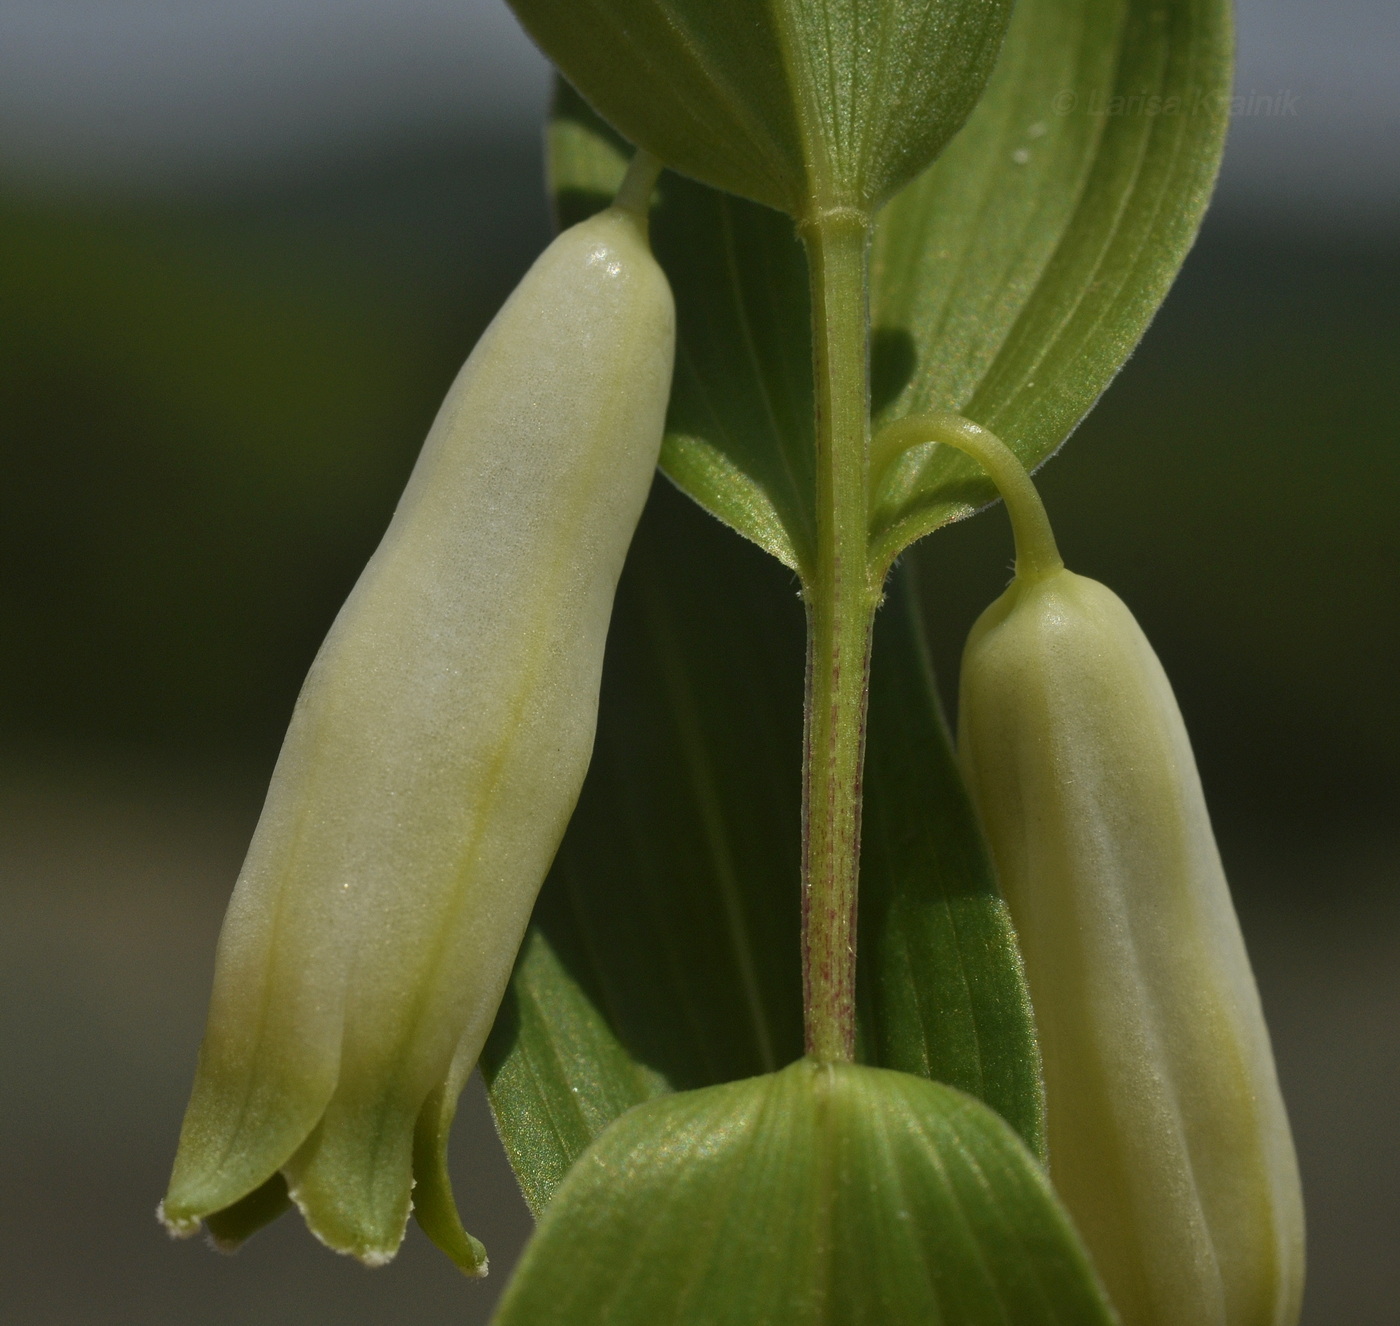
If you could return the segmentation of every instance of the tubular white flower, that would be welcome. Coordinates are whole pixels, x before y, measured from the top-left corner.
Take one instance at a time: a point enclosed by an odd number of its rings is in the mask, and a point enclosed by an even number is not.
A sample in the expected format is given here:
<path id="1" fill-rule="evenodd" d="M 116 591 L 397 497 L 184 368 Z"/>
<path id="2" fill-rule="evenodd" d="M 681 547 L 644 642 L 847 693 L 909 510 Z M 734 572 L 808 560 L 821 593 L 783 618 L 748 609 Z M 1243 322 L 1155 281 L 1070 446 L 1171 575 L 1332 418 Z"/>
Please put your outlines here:
<path id="1" fill-rule="evenodd" d="M 1043 1054 L 1051 1176 L 1086 1241 L 1125 1326 L 1293 1326 L 1301 1304 L 1304 1223 L 1296 1162 L 1259 1000 L 1215 844 L 1186 731 L 1162 667 L 1126 606 L 1105 586 L 1062 569 L 1035 581 L 1015 584 L 974 627 L 963 661 L 959 750 L 1021 942 Z"/>
<path id="2" fill-rule="evenodd" d="M 371 1264 L 389 1259 L 402 1239 L 417 1158 L 420 1218 L 465 1270 L 484 1270 L 484 1255 L 457 1223 L 441 1161 L 448 1122 L 498 1006 L 534 900 L 570 816 L 591 754 L 604 642 L 617 580 L 652 477 L 662 434 L 675 346 L 671 290 L 648 248 L 644 212 L 655 164 L 623 203 L 561 234 L 540 257 L 480 340 L 446 397 L 386 535 L 331 629 L 303 687 L 220 941 L 208 1026 L 162 1219 L 174 1233 L 192 1233 L 203 1219 L 233 1240 L 275 1212 L 283 1183 L 320 1239 Z"/>
<path id="3" fill-rule="evenodd" d="M 991 435 L 962 419 L 922 420 L 922 434 L 973 453 L 1001 487 L 1017 532 L 1017 578 L 976 623 L 963 653 L 958 748 L 1023 950 L 1044 1063 L 1051 1177 L 1084 1238 L 1125 1326 L 1294 1326 L 1300 1310 L 1303 1273 L 1303 1217 L 1297 1166 L 1260 1003 L 1215 843 L 1187 734 L 1162 666 L 1126 606 L 1105 586 L 1063 569 L 1035 490 L 1013 455 Z"/>

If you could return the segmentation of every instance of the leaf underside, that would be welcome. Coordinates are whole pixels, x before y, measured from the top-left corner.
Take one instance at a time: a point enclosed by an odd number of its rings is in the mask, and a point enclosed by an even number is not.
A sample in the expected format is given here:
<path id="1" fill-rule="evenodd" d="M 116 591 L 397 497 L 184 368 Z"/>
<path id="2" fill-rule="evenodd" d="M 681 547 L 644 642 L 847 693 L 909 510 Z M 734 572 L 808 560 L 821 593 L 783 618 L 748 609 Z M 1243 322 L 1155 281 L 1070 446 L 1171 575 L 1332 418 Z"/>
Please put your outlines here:
<path id="1" fill-rule="evenodd" d="M 658 482 L 629 555 L 610 632 L 595 753 L 583 794 L 549 878 L 482 1063 L 500 1132 L 531 1207 L 538 1212 L 585 1145 L 626 1109 L 659 1094 L 770 1073 L 802 1055 L 799 937 L 800 786 L 803 620 L 793 575 L 712 520 L 668 484 Z M 864 1055 L 873 1063 L 939 1077 L 989 1101 L 1036 1147 L 1040 1139 L 1040 1098 L 1030 1011 L 1014 938 L 955 770 L 917 629 L 903 599 L 881 618 L 866 777 L 871 816 L 863 872 L 861 1010 Z"/>
<path id="2" fill-rule="evenodd" d="M 783 1323 L 787 1326 L 885 1326 L 889 1323 L 946 1322 L 974 1326 L 1110 1326 L 1114 1316 L 1041 1169 L 996 1115 L 965 1095 L 908 1075 L 852 1065 L 818 1065 L 805 1060 L 777 1074 L 667 1097 L 641 1106 L 600 1137 L 570 1173 L 527 1250 L 498 1312 L 497 1326 Z"/>
<path id="3" fill-rule="evenodd" d="M 857 1012 L 864 1061 L 954 1085 L 997 1109 L 1036 1154 L 1044 1153 L 1044 1105 L 1034 1021 L 1013 924 L 997 887 L 993 868 L 952 750 L 917 609 L 912 569 L 904 566 L 895 572 L 887 602 L 877 617 L 867 727 L 867 767 L 862 828 Z"/>
<path id="4" fill-rule="evenodd" d="M 1009 0 L 786 0 L 513 0 L 512 7 L 541 48 L 611 124 L 686 175 L 798 216 L 828 206 L 874 207 L 921 170 L 964 121 L 985 85 L 1006 29 Z"/>
<path id="5" fill-rule="evenodd" d="M 594 756 L 577 808 L 537 905 L 529 936 L 481 1062 L 499 1127 L 528 1199 L 537 1210 L 583 1146 L 624 1109 L 661 1091 L 696 1087 L 771 1071 L 802 1055 L 798 897 L 803 622 L 791 574 L 730 534 L 659 479 L 629 553 L 610 628 Z"/>
<path id="6" fill-rule="evenodd" d="M 1192 243 L 1214 181 L 1224 137 L 1233 38 L 1226 0 L 1019 0 L 987 94 L 937 161 L 896 197 L 879 215 L 872 255 L 872 412 L 877 427 L 916 412 L 955 410 L 998 433 L 1032 469 L 1060 445 L 1106 387 L 1146 330 Z M 814 488 L 807 280 L 802 252 L 786 219 L 764 208 L 668 175 L 653 222 L 654 244 L 677 293 L 680 344 L 663 467 L 697 501 L 788 565 L 803 572 L 813 563 Z M 883 570 L 909 542 L 992 501 L 995 493 L 971 461 L 935 446 L 894 466 L 871 501 L 872 565 Z M 552 183 L 567 221 L 606 203 L 631 150 L 572 93 L 559 98 L 551 133 Z"/>

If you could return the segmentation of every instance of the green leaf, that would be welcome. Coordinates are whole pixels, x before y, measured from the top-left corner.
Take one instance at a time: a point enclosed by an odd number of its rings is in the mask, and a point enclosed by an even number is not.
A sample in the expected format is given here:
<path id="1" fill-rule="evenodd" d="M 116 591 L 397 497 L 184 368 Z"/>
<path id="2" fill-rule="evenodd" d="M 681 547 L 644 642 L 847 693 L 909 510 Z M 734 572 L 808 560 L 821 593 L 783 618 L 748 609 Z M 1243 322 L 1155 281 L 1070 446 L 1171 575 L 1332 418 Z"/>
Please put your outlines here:
<path id="1" fill-rule="evenodd" d="M 956 761 L 940 706 L 910 570 L 902 566 L 895 574 L 887 602 L 877 618 L 869 705 L 860 892 L 858 989 L 862 1043 L 868 1061 L 956 1086 L 995 1108 L 1042 1159 L 1044 1152 L 1044 1101 L 1033 1015 L 1014 929 Z"/>
<path id="2" fill-rule="evenodd" d="M 583 1148 L 624 1110 L 667 1090 L 706 1086 L 778 1069 L 802 1054 L 799 952 L 800 778 L 803 628 L 793 577 L 662 482 L 654 491 L 624 572 L 610 635 L 595 757 L 482 1062 L 501 1134 L 531 1206 L 538 1212 Z M 861 994 L 867 1057 L 886 1065 L 939 1076 L 983 1097 L 1038 1145 L 1039 1085 L 1030 1012 L 1015 943 L 950 756 L 920 638 L 903 599 L 879 621 L 866 778 L 869 813 L 862 883 L 863 971 Z"/>
<path id="3" fill-rule="evenodd" d="M 1220 159 L 1230 67 L 1230 16 L 1226 0 L 1018 0 L 1001 58 L 980 104 L 940 159 L 887 206 L 878 218 L 872 261 L 872 409 L 877 426 L 925 411 L 957 411 L 995 431 L 1032 467 L 1056 449 L 1105 388 L 1144 332 L 1194 238 Z M 813 518 L 810 339 L 806 269 L 799 242 L 766 209 L 665 177 L 652 237 L 678 297 L 679 335 L 677 371 L 663 465 L 678 484 L 723 520 L 797 570 L 810 565 Z M 993 490 L 968 459 L 933 446 L 892 466 L 872 503 L 872 562 L 878 571 L 912 540 L 993 500 Z M 600 206 L 620 179 L 626 150 L 574 97 L 559 101 L 551 133 L 552 182 L 562 207 Z"/>
<path id="4" fill-rule="evenodd" d="M 799 924 L 803 621 L 791 574 L 725 530 L 663 480 L 658 482 L 629 555 L 610 629 L 595 753 L 580 801 L 535 911 L 529 937 L 482 1061 L 498 1124 L 526 1193 L 537 1209 L 586 1143 L 625 1108 L 661 1090 L 695 1087 L 778 1069 L 802 1054 Z"/>
<path id="5" fill-rule="evenodd" d="M 527 935 L 508 991 L 481 1062 L 502 1141 L 531 1211 L 538 1217 L 574 1160 L 610 1122 L 635 1105 L 670 1090 L 666 1079 L 630 1056 L 601 1012 L 560 961 L 540 924 L 535 924 Z"/>
<path id="6" fill-rule="evenodd" d="M 963 1093 L 904 1074 L 853 1065 L 821 1065 L 804 1060 L 779 1073 L 669 1097 L 639 1106 L 601 1136 L 565 1180 L 529 1246 L 495 1318 L 497 1326 L 602 1326 L 779 1323 L 789 1326 L 871 1326 L 923 1322 L 957 1326 L 1107 1326 L 1115 1320 L 1083 1250 L 1038 1165 L 999 1117 Z"/>
<path id="7" fill-rule="evenodd" d="M 930 162 L 967 117 L 987 81 L 1011 11 L 1007 0 L 510 0 L 523 25 L 585 98 L 626 137 L 695 179 L 800 217 L 823 207 L 876 207 Z"/>
<path id="8" fill-rule="evenodd" d="M 892 203 L 880 219 L 873 258 L 872 317 L 889 398 L 876 415 L 877 426 L 914 413 L 951 409 L 992 430 L 1031 468 L 1055 450 L 1096 400 L 1135 346 L 1176 276 L 1208 202 L 1223 146 L 1233 44 L 1228 0 L 1021 0 L 985 101 L 942 159 Z M 932 448 L 896 470 L 874 499 L 872 560 L 884 564 L 915 538 L 992 500 L 995 491 L 973 462 L 947 448 Z"/>

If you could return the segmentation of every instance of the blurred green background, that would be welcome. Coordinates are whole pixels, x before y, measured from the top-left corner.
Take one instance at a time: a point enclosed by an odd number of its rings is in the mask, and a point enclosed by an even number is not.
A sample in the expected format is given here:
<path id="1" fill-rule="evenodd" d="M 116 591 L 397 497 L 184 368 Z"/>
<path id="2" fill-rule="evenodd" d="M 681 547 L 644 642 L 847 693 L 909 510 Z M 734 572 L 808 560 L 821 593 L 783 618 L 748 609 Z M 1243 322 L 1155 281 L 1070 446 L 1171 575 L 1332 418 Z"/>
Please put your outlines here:
<path id="1" fill-rule="evenodd" d="M 197 1045 L 217 925 L 298 685 L 328 623 L 380 534 L 445 387 L 499 301 L 548 237 L 538 137 L 530 124 L 482 131 L 438 125 L 296 156 L 294 169 L 234 172 L 178 187 L 38 187 L 21 171 L 0 188 L 0 621 L 0 1315 L 13 1324 L 483 1321 L 529 1224 L 473 1086 L 455 1162 L 469 1224 L 490 1246 L 498 1274 L 468 1285 L 415 1235 L 392 1268 L 370 1274 L 317 1248 L 295 1220 L 281 1222 L 232 1261 L 166 1241 L 153 1221 Z M 1338 221 L 1324 210 L 1279 216 L 1249 200 L 1249 179 L 1213 219 L 1140 351 L 1042 480 L 1069 564 L 1112 584 L 1137 612 L 1173 677 L 1194 738 L 1272 1025 L 1303 1164 L 1311 1233 L 1310 1326 L 1392 1324 L 1400 1291 L 1400 1150 L 1392 1123 L 1400 1090 L 1400 697 L 1400 393 L 1400 227 L 1391 211 Z M 996 510 L 934 536 L 918 550 L 936 651 L 950 700 L 962 635 L 1007 579 L 1011 542 Z"/>

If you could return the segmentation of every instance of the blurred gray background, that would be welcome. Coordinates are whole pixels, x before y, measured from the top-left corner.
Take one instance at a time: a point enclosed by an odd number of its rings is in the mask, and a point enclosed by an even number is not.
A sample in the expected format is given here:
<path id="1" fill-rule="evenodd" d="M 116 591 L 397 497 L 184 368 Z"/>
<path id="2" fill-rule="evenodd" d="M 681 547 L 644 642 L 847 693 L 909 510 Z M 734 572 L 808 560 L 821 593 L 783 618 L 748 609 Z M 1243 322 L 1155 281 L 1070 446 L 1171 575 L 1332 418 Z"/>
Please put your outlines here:
<path id="1" fill-rule="evenodd" d="M 300 676 L 384 523 L 446 384 L 497 304 L 548 236 L 539 135 L 549 72 L 497 0 L 0 0 L 0 857 L 0 1318 L 17 1326 L 141 1323 L 460 1323 L 484 1320 L 530 1227 L 474 1083 L 463 1110 L 454 1159 L 465 1216 L 493 1253 L 494 1276 L 468 1284 L 414 1232 L 394 1266 L 370 1273 L 319 1248 L 295 1219 L 283 1220 L 231 1259 L 166 1239 L 153 1221 L 188 1087 L 219 921 Z M 1162 653 L 1191 725 L 1272 1027 L 1303 1166 L 1311 1229 L 1309 1326 L 1390 1326 L 1400 1297 L 1400 1048 L 1400 611 L 1400 42 L 1393 0 L 1244 0 L 1238 88 L 1285 109 L 1235 118 L 1219 198 L 1185 273 L 1141 350 L 1042 480 L 1068 558 L 1125 595 Z M 997 512 L 934 536 L 919 553 L 945 683 L 970 620 L 1005 582 L 1010 541 Z"/>

